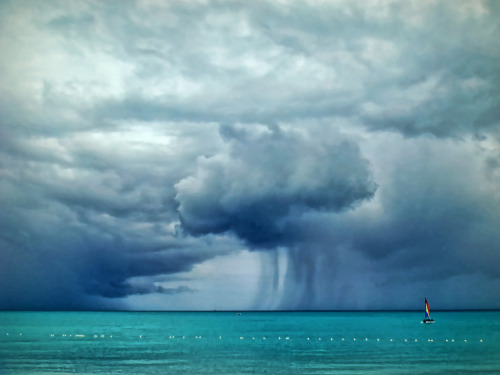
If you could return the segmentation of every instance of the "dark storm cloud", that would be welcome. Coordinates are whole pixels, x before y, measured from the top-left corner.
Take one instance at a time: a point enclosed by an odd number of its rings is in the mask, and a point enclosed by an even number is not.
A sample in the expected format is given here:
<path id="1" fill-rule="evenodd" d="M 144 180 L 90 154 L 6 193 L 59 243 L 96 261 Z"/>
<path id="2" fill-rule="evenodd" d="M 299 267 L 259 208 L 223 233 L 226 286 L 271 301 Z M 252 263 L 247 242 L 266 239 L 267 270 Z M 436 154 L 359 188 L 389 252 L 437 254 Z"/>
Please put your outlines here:
<path id="1" fill-rule="evenodd" d="M 389 182 L 381 178 L 376 200 L 359 210 L 348 212 L 344 215 L 333 215 L 326 213 L 309 213 L 297 221 L 295 231 L 302 236 L 291 253 L 289 271 L 289 290 L 285 291 L 283 304 L 302 308 L 315 304 L 324 308 L 334 308 L 339 305 L 354 308 L 396 308 L 419 307 L 411 301 L 424 294 L 439 300 L 443 308 L 455 307 L 466 308 L 471 306 L 470 299 L 490 309 L 497 305 L 500 274 L 496 265 L 500 260 L 500 253 L 496 250 L 500 235 L 496 228 L 499 218 L 498 180 L 485 182 L 483 159 L 466 145 L 428 139 L 401 141 L 404 151 L 395 146 L 397 138 L 388 137 L 386 151 L 391 161 L 384 167 L 391 170 Z M 411 155 L 425 149 L 425 156 L 415 160 Z"/>
<path id="2" fill-rule="evenodd" d="M 475 296 L 482 306 L 499 306 L 499 274 L 492 265 L 498 263 L 498 214 L 500 81 L 499 3 L 494 1 L 232 2 L 221 1 L 27 2 L 3 1 L 0 10 L 0 126 L 0 256 L 6 271 L 0 273 L 0 308 L 124 308 L 127 296 L 161 295 L 167 309 L 169 298 L 197 288 L 197 298 L 211 300 L 185 276 L 181 285 L 164 283 L 160 277 L 189 272 L 208 260 L 240 251 L 242 243 L 254 249 L 285 254 L 287 266 L 278 270 L 279 256 L 275 255 L 271 283 L 282 308 L 408 307 L 427 290 L 443 290 L 439 296 L 449 307 L 460 306 L 461 296 Z"/>
<path id="3" fill-rule="evenodd" d="M 228 153 L 199 159 L 196 174 L 181 181 L 176 185 L 181 222 L 190 234 L 197 235 L 232 231 L 252 246 L 273 247 L 285 244 L 292 239 L 286 228 L 291 220 L 305 212 L 313 210 L 338 212 L 350 208 L 357 202 L 371 198 L 377 188 L 371 179 L 367 161 L 362 158 L 356 145 L 335 133 L 327 135 L 321 140 L 306 133 L 282 130 L 277 126 L 268 127 L 256 125 L 257 131 L 249 131 L 242 128 L 222 127 L 222 133 L 229 145 Z"/>
<path id="4" fill-rule="evenodd" d="M 197 241 L 179 238 L 176 233 L 160 224 L 142 222 L 138 220 L 122 219 L 103 213 L 104 207 L 99 212 L 65 206 L 49 201 L 40 204 L 19 206 L 16 210 L 9 209 L 0 217 L 2 226 L 2 258 L 5 270 L 0 277 L 1 284 L 10 286 L 2 295 L 2 307 L 12 309 L 37 308 L 73 309 L 92 308 L 123 308 L 123 304 L 105 299 L 137 294 L 156 293 L 167 294 L 189 292 L 188 286 L 171 288 L 156 284 L 153 277 L 137 283 L 136 278 L 178 273 L 191 270 L 194 265 L 216 256 L 230 252 L 233 248 L 219 241 L 217 248 L 207 246 L 208 239 Z"/>

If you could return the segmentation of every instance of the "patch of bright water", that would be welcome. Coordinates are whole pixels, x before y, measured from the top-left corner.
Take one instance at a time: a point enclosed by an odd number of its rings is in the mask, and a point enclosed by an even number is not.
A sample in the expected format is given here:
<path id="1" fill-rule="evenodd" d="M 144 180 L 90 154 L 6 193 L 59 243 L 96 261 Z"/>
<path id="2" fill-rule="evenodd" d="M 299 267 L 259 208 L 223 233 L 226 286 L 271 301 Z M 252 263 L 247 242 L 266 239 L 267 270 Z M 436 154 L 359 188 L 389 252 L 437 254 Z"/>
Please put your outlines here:
<path id="1" fill-rule="evenodd" d="M 423 313 L 410 312 L 244 312 L 240 315 L 228 312 L 0 312 L 0 374 L 55 374 L 66 373 L 89 374 L 150 374 L 157 373 L 180 374 L 243 374 L 258 373 L 281 374 L 419 374 L 500 373 L 500 311 L 485 311 L 481 312 L 433 312 L 436 324 L 428 325 L 421 323 Z"/>

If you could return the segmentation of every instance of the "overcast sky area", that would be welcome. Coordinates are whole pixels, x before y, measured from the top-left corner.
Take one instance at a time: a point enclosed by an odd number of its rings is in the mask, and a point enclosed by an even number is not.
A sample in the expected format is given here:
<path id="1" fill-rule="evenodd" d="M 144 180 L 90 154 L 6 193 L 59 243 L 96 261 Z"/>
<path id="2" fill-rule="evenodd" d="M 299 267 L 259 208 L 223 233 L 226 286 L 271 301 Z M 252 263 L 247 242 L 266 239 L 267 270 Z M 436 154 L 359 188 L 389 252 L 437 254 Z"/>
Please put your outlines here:
<path id="1" fill-rule="evenodd" d="M 500 308 L 500 1 L 69 1 L 0 1 L 0 309 L 129 309 L 133 310 L 294 309 L 421 309 L 426 296 L 434 309 Z"/>

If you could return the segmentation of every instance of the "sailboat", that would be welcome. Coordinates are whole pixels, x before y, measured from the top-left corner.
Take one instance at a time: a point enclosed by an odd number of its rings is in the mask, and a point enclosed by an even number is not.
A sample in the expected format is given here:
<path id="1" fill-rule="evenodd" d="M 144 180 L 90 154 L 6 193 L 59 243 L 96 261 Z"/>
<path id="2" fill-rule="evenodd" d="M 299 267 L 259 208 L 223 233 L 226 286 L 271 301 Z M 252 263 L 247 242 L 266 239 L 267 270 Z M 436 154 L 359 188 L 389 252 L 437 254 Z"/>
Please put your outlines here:
<path id="1" fill-rule="evenodd" d="M 430 316 L 430 312 L 428 300 L 425 297 L 425 319 L 424 317 L 423 323 L 434 323 L 434 318 L 433 320 Z"/>

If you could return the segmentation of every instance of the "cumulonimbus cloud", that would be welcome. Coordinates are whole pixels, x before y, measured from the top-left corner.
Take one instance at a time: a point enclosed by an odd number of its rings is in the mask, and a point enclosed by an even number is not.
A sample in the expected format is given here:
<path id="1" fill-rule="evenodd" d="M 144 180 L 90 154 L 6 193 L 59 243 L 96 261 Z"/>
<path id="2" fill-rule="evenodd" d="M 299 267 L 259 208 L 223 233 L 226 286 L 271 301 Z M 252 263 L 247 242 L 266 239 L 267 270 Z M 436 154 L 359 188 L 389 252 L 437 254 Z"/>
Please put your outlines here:
<path id="1" fill-rule="evenodd" d="M 288 232 L 288 224 L 305 211 L 329 211 L 338 212 L 349 208 L 361 201 L 373 197 L 376 186 L 371 177 L 368 161 L 364 159 L 355 143 L 338 134 L 333 133 L 320 139 L 313 136 L 306 131 L 284 130 L 277 126 L 256 126 L 254 130 L 234 127 L 222 127 L 221 131 L 228 144 L 226 153 L 199 158 L 195 174 L 180 181 L 176 185 L 181 221 L 187 232 L 193 235 L 200 235 L 212 233 L 232 232 L 251 246 L 267 248 L 285 244 L 293 239 L 293 234 Z"/>

